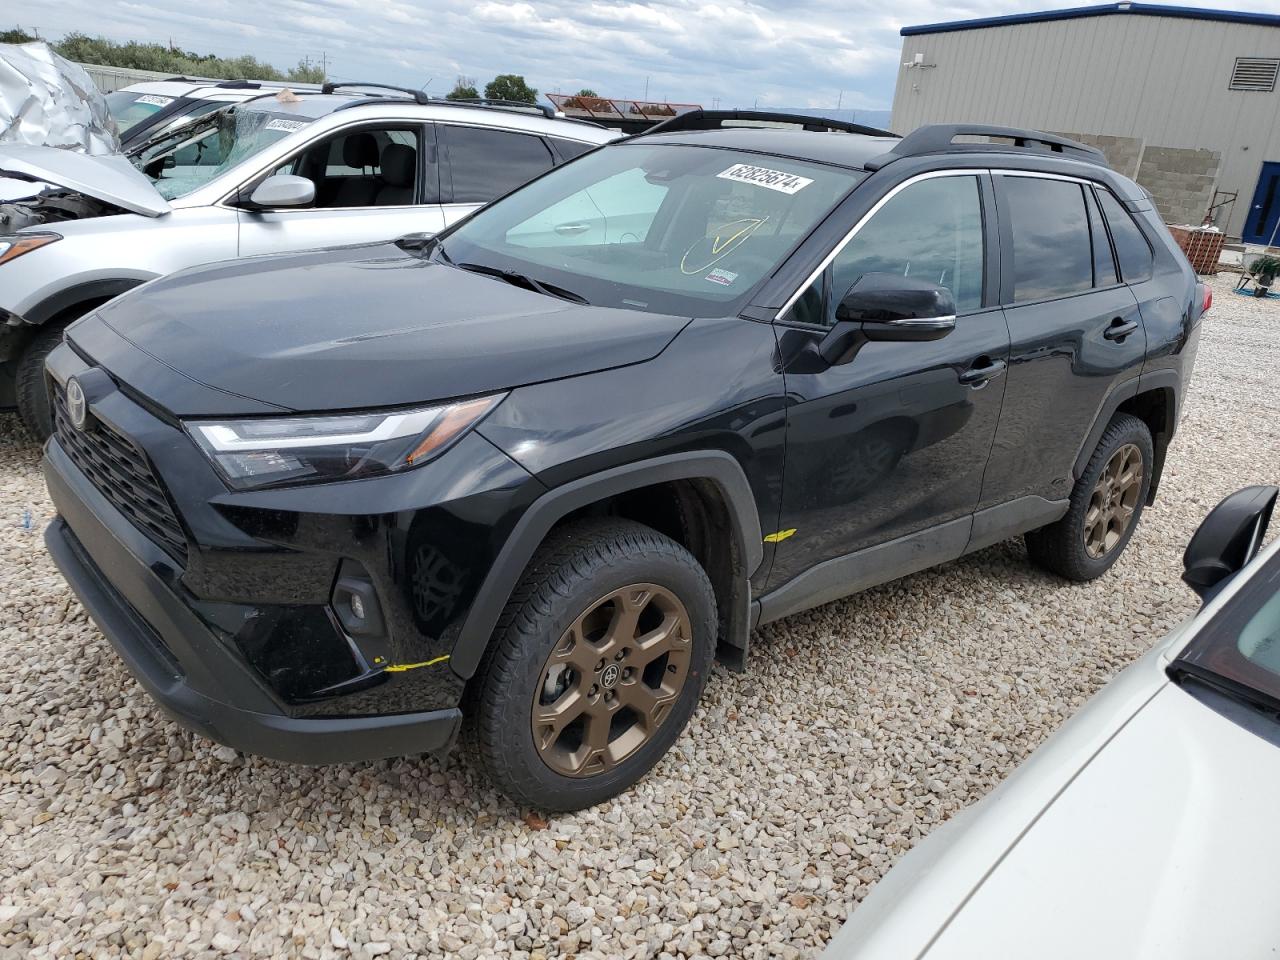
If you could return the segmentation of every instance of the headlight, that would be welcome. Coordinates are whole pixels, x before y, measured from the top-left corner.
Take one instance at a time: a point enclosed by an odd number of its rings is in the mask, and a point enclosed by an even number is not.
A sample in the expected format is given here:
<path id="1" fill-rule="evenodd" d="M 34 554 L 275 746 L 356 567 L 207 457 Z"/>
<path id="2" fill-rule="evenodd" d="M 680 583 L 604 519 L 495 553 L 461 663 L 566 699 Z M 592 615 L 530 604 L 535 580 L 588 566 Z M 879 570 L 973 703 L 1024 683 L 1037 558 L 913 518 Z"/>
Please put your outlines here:
<path id="1" fill-rule="evenodd" d="M 416 466 L 440 454 L 501 401 L 502 394 L 417 409 L 351 414 L 226 421 L 187 421 L 185 427 L 232 487 L 243 489 L 286 483 L 349 480 L 383 475 Z"/>
<path id="2" fill-rule="evenodd" d="M 53 233 L 34 233 L 0 237 L 0 265 L 24 254 L 61 239 L 60 235 Z"/>

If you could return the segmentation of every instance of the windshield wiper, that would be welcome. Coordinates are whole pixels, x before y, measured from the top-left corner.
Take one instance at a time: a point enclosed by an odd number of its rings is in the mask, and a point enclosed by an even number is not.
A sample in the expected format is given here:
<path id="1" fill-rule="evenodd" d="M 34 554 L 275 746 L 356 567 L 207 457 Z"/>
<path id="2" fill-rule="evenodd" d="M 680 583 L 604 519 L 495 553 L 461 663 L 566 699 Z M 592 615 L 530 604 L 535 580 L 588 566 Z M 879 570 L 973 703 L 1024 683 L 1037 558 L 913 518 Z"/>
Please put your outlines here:
<path id="1" fill-rule="evenodd" d="M 455 265 L 460 269 L 501 279 L 514 285 L 521 286 L 539 293 L 580 304 L 589 305 L 589 301 L 580 295 L 557 285 L 538 280 L 520 273 L 474 263 L 465 262 Z"/>

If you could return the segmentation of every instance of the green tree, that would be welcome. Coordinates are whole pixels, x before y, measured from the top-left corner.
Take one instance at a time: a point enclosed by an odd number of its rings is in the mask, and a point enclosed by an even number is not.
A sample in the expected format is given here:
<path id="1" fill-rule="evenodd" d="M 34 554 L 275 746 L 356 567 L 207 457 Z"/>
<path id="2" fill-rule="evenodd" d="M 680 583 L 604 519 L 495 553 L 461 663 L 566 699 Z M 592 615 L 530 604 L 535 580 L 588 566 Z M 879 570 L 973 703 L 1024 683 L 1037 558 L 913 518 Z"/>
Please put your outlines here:
<path id="1" fill-rule="evenodd" d="M 583 88 L 576 93 L 575 96 L 582 97 L 598 98 L 599 95 L 592 88 Z"/>
<path id="2" fill-rule="evenodd" d="M 523 76 L 511 74 L 504 74 L 496 77 L 485 86 L 485 98 L 518 102 L 537 103 L 537 90 L 528 86 Z"/>
<path id="3" fill-rule="evenodd" d="M 83 63 L 155 71 L 174 74 L 221 79 L 285 80 L 286 75 L 274 67 L 249 56 L 226 58 L 168 47 L 157 43 L 119 42 L 72 32 L 52 45 L 56 52 L 70 60 Z M 289 78 L 303 80 L 291 70 Z"/>
<path id="4" fill-rule="evenodd" d="M 39 38 L 27 32 L 19 26 L 12 29 L 0 31 L 0 43 L 13 44 L 19 44 L 34 41 Z"/>
<path id="5" fill-rule="evenodd" d="M 475 84 L 475 79 L 461 75 L 456 78 L 455 87 L 446 95 L 446 99 L 455 100 L 477 99 L 481 96 Z"/>
<path id="6" fill-rule="evenodd" d="M 300 60 L 296 67 L 289 69 L 287 79 L 301 83 L 323 83 L 327 79 L 322 68 L 315 65 L 310 65 L 304 60 Z"/>

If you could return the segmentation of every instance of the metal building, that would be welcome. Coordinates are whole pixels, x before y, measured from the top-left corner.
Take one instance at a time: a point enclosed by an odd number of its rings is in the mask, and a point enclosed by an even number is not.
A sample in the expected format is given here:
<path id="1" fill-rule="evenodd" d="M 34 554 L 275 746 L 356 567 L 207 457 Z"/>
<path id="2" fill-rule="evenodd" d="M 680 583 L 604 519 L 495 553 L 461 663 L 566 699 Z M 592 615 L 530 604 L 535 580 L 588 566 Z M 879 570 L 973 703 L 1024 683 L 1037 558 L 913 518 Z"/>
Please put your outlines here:
<path id="1" fill-rule="evenodd" d="M 901 133 L 928 122 L 963 121 L 1036 128 L 1066 135 L 1100 147 L 1114 167 L 1148 188 L 1168 223 L 1199 224 L 1208 214 L 1226 234 L 1257 244 L 1270 241 L 1280 220 L 1280 16 L 1122 2 L 1088 7 L 902 28 L 903 53 L 893 105 L 892 127 Z"/>

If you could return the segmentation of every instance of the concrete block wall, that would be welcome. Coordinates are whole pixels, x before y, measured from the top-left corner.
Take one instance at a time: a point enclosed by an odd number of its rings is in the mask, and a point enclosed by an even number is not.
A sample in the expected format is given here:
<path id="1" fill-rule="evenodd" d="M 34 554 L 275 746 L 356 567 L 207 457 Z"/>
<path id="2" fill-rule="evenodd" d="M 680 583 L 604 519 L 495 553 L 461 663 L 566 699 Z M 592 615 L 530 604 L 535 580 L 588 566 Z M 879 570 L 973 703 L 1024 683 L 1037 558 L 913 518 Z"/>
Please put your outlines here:
<path id="1" fill-rule="evenodd" d="M 1202 220 L 1211 202 L 1221 162 L 1221 152 L 1208 150 L 1165 147 L 1147 145 L 1143 153 L 1136 181 L 1151 192 L 1158 209 L 1167 223 L 1198 225 Z"/>
<path id="2" fill-rule="evenodd" d="M 1130 178 L 1136 178 L 1143 153 L 1144 142 L 1140 139 L 1131 137 L 1074 133 L 1067 132 L 1058 134 L 1100 149 L 1107 159 L 1109 165 L 1115 170 Z"/>

